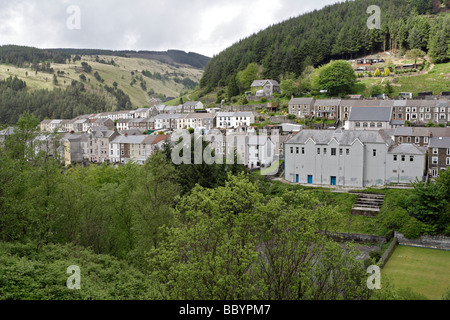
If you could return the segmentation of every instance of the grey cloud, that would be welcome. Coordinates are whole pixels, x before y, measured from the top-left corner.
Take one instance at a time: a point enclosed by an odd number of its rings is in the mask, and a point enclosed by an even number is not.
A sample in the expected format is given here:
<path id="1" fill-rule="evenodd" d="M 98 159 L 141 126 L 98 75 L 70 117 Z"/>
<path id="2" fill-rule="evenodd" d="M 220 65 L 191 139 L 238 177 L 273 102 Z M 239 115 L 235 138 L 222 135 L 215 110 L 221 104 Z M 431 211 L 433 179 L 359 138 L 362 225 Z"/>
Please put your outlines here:
<path id="1" fill-rule="evenodd" d="M 211 56 L 223 50 L 228 46 L 260 30 L 250 30 L 248 25 L 252 12 L 252 4 L 257 1 L 244 2 L 240 0 L 188 0 L 184 1 L 178 0 L 154 1 L 137 0 L 129 1 L 106 0 L 0 0 L 0 44 L 16 44 L 40 47 L 62 47 L 107 49 L 158 50 L 177 49 L 192 51 Z M 325 5 L 335 2 L 335 0 L 318 0 L 313 3 L 303 0 L 273 0 L 282 4 L 280 9 L 270 11 L 270 18 L 266 21 L 258 21 L 256 17 L 252 19 L 260 22 L 259 29 L 263 29 L 275 23 L 314 9 L 319 9 Z M 224 4 L 236 7 L 235 17 L 214 26 L 203 26 L 202 21 L 203 13 L 207 10 Z M 65 10 L 71 5 L 79 6 L 81 10 L 81 30 L 69 30 L 65 24 L 69 16 Z M 209 38 L 203 40 L 204 28 L 209 28 Z"/>

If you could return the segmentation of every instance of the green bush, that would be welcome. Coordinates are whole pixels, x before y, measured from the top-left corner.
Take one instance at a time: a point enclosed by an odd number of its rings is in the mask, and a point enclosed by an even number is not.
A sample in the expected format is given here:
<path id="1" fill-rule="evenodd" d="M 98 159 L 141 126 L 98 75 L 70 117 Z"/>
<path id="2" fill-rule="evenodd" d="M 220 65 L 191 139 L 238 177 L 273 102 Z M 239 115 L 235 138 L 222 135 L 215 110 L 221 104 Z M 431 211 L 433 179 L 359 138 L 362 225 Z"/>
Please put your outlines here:
<path id="1" fill-rule="evenodd" d="M 422 232 L 422 223 L 416 219 L 412 217 L 410 217 L 408 221 L 405 224 L 400 230 L 406 238 L 411 239 L 415 239 L 419 238 Z"/>
<path id="2" fill-rule="evenodd" d="M 384 223 L 387 228 L 391 230 L 399 230 L 407 223 L 409 219 L 409 215 L 407 211 L 401 207 L 397 207 L 393 210 L 389 211 L 385 214 Z"/>
<path id="3" fill-rule="evenodd" d="M 369 253 L 369 257 L 372 259 L 373 259 L 377 262 L 381 259 L 382 255 L 380 250 L 375 250 L 377 251 L 372 251 Z"/>

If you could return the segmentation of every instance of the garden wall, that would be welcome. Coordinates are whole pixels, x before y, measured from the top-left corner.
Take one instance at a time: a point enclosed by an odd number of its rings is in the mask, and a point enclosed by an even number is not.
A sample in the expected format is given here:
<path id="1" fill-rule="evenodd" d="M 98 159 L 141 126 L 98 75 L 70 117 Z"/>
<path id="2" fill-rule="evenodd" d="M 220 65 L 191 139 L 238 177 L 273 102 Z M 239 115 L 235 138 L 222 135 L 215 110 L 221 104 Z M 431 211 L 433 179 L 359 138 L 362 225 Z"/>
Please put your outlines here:
<path id="1" fill-rule="evenodd" d="M 450 237 L 440 236 L 422 236 L 417 239 L 409 239 L 405 238 L 403 234 L 399 232 L 395 232 L 395 237 L 400 245 L 407 245 L 411 246 L 428 248 L 439 249 L 450 250 Z"/>

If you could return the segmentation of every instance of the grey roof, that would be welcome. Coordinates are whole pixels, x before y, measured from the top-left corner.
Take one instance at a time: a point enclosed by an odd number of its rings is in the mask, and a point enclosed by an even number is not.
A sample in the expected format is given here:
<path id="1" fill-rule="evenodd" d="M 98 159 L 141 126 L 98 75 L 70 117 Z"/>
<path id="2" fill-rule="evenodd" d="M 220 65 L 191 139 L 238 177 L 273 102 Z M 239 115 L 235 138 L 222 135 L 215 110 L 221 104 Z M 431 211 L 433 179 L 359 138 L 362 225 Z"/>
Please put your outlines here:
<path id="1" fill-rule="evenodd" d="M 319 107 L 326 106 L 339 106 L 341 101 L 341 99 L 318 99 L 320 100 L 316 100 L 314 105 L 317 106 L 321 106 Z"/>
<path id="2" fill-rule="evenodd" d="M 292 98 L 289 103 L 290 104 L 295 104 L 306 105 L 311 104 L 316 100 L 313 98 Z"/>
<path id="3" fill-rule="evenodd" d="M 279 83 L 277 81 L 269 79 L 265 79 L 267 80 L 256 80 L 252 83 L 251 87 L 260 87 L 265 86 L 267 82 L 275 86 L 279 86 Z"/>
<path id="4" fill-rule="evenodd" d="M 286 142 L 286 144 L 304 144 L 308 139 L 312 139 L 316 144 L 323 145 L 328 145 L 335 138 L 339 145 L 351 145 L 357 139 L 364 143 L 388 143 L 380 132 L 384 130 L 376 131 L 360 131 L 356 130 L 352 131 L 343 131 L 339 129 L 335 131 L 329 130 L 302 130 L 291 139 Z"/>
<path id="5" fill-rule="evenodd" d="M 394 120 L 393 120 L 390 122 L 392 126 L 393 125 L 405 125 L 406 123 L 406 121 L 404 120 L 396 119 Z"/>
<path id="6" fill-rule="evenodd" d="M 184 105 L 187 106 L 195 106 L 201 102 L 199 101 L 187 101 L 189 102 L 185 102 Z"/>
<path id="7" fill-rule="evenodd" d="M 446 137 L 450 137 L 450 128 L 446 128 L 426 127 L 400 127 L 395 130 L 394 136 L 419 136 L 428 137 L 431 135 L 435 137 L 440 137 L 438 136 Z"/>
<path id="8" fill-rule="evenodd" d="M 108 130 L 96 130 L 94 126 L 92 133 L 93 137 L 98 138 L 108 138 L 112 136 L 115 132 L 116 131 Z"/>
<path id="9" fill-rule="evenodd" d="M 390 121 L 391 117 L 391 107 L 353 107 L 350 114 L 349 121 L 379 121 L 386 122 Z"/>
<path id="10" fill-rule="evenodd" d="M 122 135 L 115 137 L 111 142 L 111 144 L 141 144 L 147 136 L 143 135 L 140 136 L 136 135 Z"/>
<path id="11" fill-rule="evenodd" d="M 420 147 L 414 144 L 408 143 L 403 143 L 398 145 L 394 145 L 390 148 L 388 152 L 392 154 L 401 154 L 418 155 L 422 155 L 426 154 L 426 147 Z"/>
<path id="12" fill-rule="evenodd" d="M 406 106 L 409 107 L 433 107 L 436 105 L 435 100 L 407 100 L 406 102 Z"/>
<path id="13" fill-rule="evenodd" d="M 185 114 L 180 114 L 174 113 L 176 114 L 160 114 L 155 117 L 155 120 L 177 119 L 182 118 L 188 116 Z"/>
<path id="14" fill-rule="evenodd" d="M 404 107 L 406 106 L 407 100 L 394 100 L 393 106 L 396 107 Z"/>
<path id="15" fill-rule="evenodd" d="M 271 140 L 266 136 L 259 136 L 251 135 L 250 137 L 249 135 L 248 145 L 257 145 L 262 146 L 266 144 L 268 140 Z"/>
<path id="16" fill-rule="evenodd" d="M 450 137 L 435 137 L 431 139 L 430 138 L 429 147 L 430 148 L 450 148 Z"/>
<path id="17" fill-rule="evenodd" d="M 212 119 L 216 117 L 217 116 L 211 113 L 192 113 L 187 116 L 187 119 Z"/>

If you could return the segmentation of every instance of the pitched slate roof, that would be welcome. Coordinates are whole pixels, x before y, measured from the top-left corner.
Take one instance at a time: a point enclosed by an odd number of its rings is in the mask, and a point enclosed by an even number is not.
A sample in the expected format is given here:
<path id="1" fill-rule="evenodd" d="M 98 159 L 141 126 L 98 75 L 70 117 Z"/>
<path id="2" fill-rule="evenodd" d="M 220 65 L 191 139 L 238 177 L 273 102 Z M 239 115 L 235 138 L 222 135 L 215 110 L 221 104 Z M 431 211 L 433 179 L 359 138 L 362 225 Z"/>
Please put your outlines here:
<path id="1" fill-rule="evenodd" d="M 430 138 L 429 147 L 430 148 L 450 148 L 450 137 L 435 137 L 431 139 Z"/>
<path id="2" fill-rule="evenodd" d="M 383 136 L 379 131 L 360 131 L 356 130 L 352 131 L 343 131 L 339 129 L 335 131 L 331 130 L 303 130 L 286 142 L 286 144 L 304 144 L 308 139 L 312 139 L 316 144 L 323 145 L 327 145 L 334 139 L 341 145 L 350 145 L 357 139 L 364 143 L 388 143 Z"/>
<path id="3" fill-rule="evenodd" d="M 414 144 L 408 143 L 401 143 L 403 144 L 395 145 L 391 146 L 391 147 L 388 152 L 392 154 L 401 154 L 418 155 L 422 155 L 426 154 L 426 147 L 420 147 Z"/>
<path id="4" fill-rule="evenodd" d="M 306 105 L 311 104 L 316 100 L 313 98 L 294 98 L 290 100 L 289 104 L 295 104 Z"/>
<path id="5" fill-rule="evenodd" d="M 391 107 L 353 107 L 350 114 L 349 121 L 379 121 L 386 122 L 390 121 L 391 117 L 391 111 L 392 111 Z"/>

